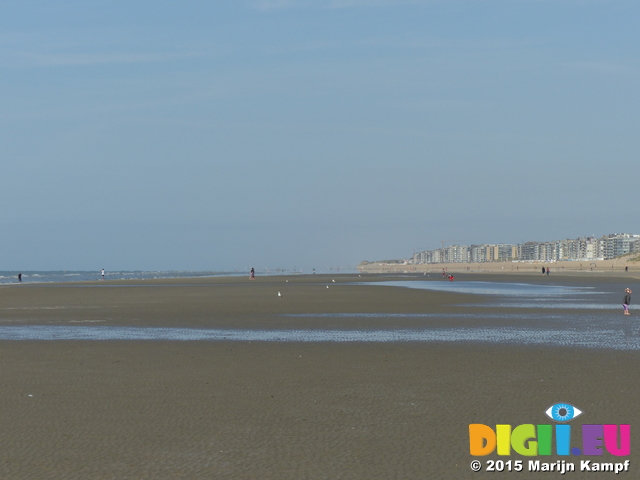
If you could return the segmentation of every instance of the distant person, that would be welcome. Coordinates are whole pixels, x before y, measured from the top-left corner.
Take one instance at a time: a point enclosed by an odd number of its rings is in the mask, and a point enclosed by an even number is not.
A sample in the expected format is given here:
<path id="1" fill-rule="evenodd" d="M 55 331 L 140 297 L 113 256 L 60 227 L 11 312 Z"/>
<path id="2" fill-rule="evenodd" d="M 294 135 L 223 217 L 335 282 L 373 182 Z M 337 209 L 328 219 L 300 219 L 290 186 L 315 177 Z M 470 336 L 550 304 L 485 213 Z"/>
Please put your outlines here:
<path id="1" fill-rule="evenodd" d="M 21 282 L 22 282 L 22 273 L 19 273 L 18 276 L 18 281 Z"/>
<path id="2" fill-rule="evenodd" d="M 446 277 L 446 273 L 444 267 L 442 273 L 443 278 L 444 278 Z"/>
<path id="3" fill-rule="evenodd" d="M 542 274 L 545 275 L 545 270 L 546 272 L 544 265 L 542 268 Z"/>
<path id="4" fill-rule="evenodd" d="M 631 300 L 631 293 L 632 293 L 631 289 L 627 288 L 625 290 L 625 295 L 623 301 L 623 307 L 624 311 L 623 314 L 626 315 L 630 315 L 629 311 L 629 307 Z"/>
<path id="5" fill-rule="evenodd" d="M 253 268 L 251 268 L 250 275 L 250 279 L 253 280 L 255 279 L 255 269 Z"/>
<path id="6" fill-rule="evenodd" d="M 628 272 L 628 266 L 625 266 L 625 272 Z"/>
<path id="7" fill-rule="evenodd" d="M 449 275 L 448 277 L 450 282 L 453 282 L 454 281 L 454 277 L 453 275 Z"/>
<path id="8" fill-rule="evenodd" d="M 101 273 L 102 280 L 105 280 L 105 270 L 103 269 L 102 268 Z"/>
<path id="9" fill-rule="evenodd" d="M 550 267 L 547 267 L 546 274 L 548 276 L 550 272 Z"/>

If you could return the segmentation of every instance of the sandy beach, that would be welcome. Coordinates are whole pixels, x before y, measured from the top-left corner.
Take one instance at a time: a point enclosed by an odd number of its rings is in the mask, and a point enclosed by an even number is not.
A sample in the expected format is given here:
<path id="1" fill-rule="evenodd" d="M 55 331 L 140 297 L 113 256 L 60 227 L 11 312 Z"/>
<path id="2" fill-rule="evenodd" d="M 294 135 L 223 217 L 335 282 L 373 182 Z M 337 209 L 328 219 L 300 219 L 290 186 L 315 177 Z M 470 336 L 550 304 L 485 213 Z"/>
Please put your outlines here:
<path id="1" fill-rule="evenodd" d="M 450 273 L 470 273 L 482 274 L 491 273 L 500 274 L 533 275 L 541 274 L 542 268 L 550 268 L 553 275 L 575 275 L 585 278 L 590 277 L 613 277 L 624 276 L 636 278 L 640 278 L 640 262 L 635 261 L 636 255 L 627 255 L 622 257 L 606 260 L 562 261 L 544 262 L 540 261 L 530 262 L 508 262 L 455 263 L 411 264 L 399 264 L 376 262 L 359 265 L 358 270 L 362 273 L 378 274 L 407 273 L 441 273 L 443 269 Z"/>
<path id="2" fill-rule="evenodd" d="M 434 479 L 536 476 L 529 473 L 473 473 L 470 468 L 468 425 L 472 423 L 497 424 L 554 423 L 542 413 L 555 402 L 569 402 L 584 411 L 584 423 L 631 424 L 631 471 L 620 475 L 636 479 L 640 471 L 635 429 L 640 417 L 636 404 L 640 388 L 635 380 L 640 364 L 637 351 L 474 342 L 310 342 L 97 340 L 2 340 L 0 346 L 3 367 L 0 397 L 3 424 L 0 479 L 162 479 L 189 478 L 272 479 Z M 472 311 L 497 312 L 499 307 L 483 307 L 486 296 L 372 285 L 398 276 L 345 274 L 330 276 L 270 276 L 251 281 L 240 277 L 8 286 L 0 287 L 0 326 L 67 327 L 72 326 L 264 330 L 316 329 L 354 330 L 476 328 Z M 569 479 L 611 477 L 613 473 L 569 472 Z M 553 278 L 555 283 L 594 284 L 590 277 Z M 512 276 L 510 281 L 547 282 L 547 277 Z M 582 457 L 551 456 L 544 461 L 579 461 Z M 473 274 L 473 280 L 495 280 L 497 276 Z M 606 281 L 626 285 L 629 279 L 611 277 Z M 620 461 L 607 453 L 598 461 Z M 432 316 L 397 316 L 426 313 Z M 510 459 L 527 459 L 514 453 Z"/>

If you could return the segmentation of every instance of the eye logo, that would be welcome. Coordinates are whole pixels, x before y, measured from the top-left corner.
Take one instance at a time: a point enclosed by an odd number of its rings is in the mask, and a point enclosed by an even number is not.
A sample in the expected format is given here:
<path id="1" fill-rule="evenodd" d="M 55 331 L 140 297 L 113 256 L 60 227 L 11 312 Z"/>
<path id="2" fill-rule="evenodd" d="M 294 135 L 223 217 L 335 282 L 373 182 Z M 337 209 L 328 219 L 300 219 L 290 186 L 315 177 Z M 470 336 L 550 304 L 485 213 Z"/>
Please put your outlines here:
<path id="1" fill-rule="evenodd" d="M 544 413 L 553 420 L 557 422 L 568 422 L 580 416 L 583 412 L 577 408 L 567 403 L 558 403 L 549 407 Z"/>

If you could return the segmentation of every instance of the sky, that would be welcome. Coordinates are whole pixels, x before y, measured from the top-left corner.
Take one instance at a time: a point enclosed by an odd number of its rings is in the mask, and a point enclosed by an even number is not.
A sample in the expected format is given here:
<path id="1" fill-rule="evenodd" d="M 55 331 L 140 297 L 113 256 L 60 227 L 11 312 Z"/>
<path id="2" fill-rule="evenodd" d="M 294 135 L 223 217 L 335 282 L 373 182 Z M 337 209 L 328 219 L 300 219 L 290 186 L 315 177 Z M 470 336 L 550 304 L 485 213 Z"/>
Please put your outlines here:
<path id="1" fill-rule="evenodd" d="M 637 201 L 640 99 L 639 2 L 622 0 L 356 0 L 114 1 L 28 0 L 0 3 L 0 226 L 0 270 L 213 270 L 345 268 L 366 260 L 409 258 L 415 250 L 437 249 L 443 244 L 518 243 L 622 232 L 639 233 Z"/>

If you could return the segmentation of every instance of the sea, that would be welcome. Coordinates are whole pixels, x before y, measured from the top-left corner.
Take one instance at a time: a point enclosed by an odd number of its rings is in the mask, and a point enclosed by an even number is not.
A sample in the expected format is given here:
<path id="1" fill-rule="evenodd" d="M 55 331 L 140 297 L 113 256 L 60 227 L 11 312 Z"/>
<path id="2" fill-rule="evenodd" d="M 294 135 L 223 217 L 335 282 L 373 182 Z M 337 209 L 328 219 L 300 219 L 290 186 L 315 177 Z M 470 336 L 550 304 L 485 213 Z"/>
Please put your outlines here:
<path id="1" fill-rule="evenodd" d="M 0 271 L 0 284 L 7 284 L 18 283 L 18 275 L 22 273 L 22 283 L 51 283 L 92 281 L 101 280 L 101 271 Z M 105 271 L 105 280 L 139 280 L 173 278 L 184 278 L 207 277 L 238 275 L 248 275 L 249 271 L 132 271 Z"/>

